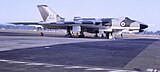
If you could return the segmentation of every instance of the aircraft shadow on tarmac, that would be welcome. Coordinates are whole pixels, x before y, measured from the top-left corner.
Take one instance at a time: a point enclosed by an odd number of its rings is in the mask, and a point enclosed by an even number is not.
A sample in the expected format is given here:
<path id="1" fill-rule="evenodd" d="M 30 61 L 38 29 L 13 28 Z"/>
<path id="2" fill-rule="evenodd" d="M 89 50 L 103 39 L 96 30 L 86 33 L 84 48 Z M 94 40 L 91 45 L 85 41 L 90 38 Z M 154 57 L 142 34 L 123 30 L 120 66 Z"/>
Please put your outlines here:
<path id="1" fill-rule="evenodd" d="M 63 65 L 70 65 L 89 66 L 93 66 L 106 67 L 113 68 L 111 67 L 121 68 L 131 61 L 134 58 L 141 52 L 149 45 L 158 40 L 151 39 L 145 40 L 147 39 L 126 39 L 126 40 L 108 41 L 87 42 L 73 43 L 66 44 L 62 44 L 47 46 L 38 47 L 23 49 L 19 49 L 7 51 L 4 51 L 0 52 L 0 59 L 13 60 L 17 61 L 36 62 L 47 63 Z"/>

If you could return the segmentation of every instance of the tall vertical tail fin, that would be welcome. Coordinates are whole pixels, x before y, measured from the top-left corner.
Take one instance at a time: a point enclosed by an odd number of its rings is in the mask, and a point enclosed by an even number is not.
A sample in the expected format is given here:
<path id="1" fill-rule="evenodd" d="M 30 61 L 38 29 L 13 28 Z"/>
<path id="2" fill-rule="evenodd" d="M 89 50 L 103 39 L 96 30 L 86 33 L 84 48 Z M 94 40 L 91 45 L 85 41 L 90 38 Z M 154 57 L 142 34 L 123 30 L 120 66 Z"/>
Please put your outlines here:
<path id="1" fill-rule="evenodd" d="M 51 9 L 46 5 L 37 5 L 38 8 L 43 19 L 43 21 L 48 22 L 61 22 L 65 20 L 66 19 L 61 17 Z"/>

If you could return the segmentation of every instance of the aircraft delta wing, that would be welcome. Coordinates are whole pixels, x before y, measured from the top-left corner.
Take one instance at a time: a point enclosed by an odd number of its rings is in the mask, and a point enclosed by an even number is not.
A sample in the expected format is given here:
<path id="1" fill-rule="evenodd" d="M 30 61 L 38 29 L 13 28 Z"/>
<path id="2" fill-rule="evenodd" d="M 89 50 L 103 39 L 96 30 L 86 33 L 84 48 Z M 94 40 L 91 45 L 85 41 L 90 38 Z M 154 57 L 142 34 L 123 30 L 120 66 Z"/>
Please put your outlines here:
<path id="1" fill-rule="evenodd" d="M 119 18 L 87 18 L 75 17 L 73 21 L 65 21 L 65 18 L 60 17 L 60 16 L 53 11 L 46 5 L 37 5 L 38 8 L 43 19 L 43 21 L 39 22 L 10 22 L 10 24 L 21 25 L 26 25 L 38 27 L 42 28 L 59 29 L 66 29 L 67 31 L 67 35 L 65 36 L 73 36 L 73 34 L 77 34 L 80 37 L 84 37 L 84 32 L 95 33 L 95 35 L 96 37 L 101 36 L 99 37 L 104 37 L 104 36 L 109 39 L 109 36 L 113 34 L 111 33 L 122 34 L 126 32 L 129 33 L 136 33 L 143 32 L 144 29 L 148 27 L 147 25 L 135 20 L 132 20 L 127 17 Z"/>

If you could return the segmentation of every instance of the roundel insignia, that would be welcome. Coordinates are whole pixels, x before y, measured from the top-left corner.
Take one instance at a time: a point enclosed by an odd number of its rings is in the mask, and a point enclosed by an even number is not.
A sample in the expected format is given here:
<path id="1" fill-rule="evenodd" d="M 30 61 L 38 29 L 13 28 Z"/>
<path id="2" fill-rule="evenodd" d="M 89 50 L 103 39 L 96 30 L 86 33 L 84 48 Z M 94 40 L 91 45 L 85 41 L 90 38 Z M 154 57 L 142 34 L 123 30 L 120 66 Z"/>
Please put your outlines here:
<path id="1" fill-rule="evenodd" d="M 126 24 L 125 22 L 121 22 L 120 25 L 121 26 L 123 27 L 127 25 Z"/>

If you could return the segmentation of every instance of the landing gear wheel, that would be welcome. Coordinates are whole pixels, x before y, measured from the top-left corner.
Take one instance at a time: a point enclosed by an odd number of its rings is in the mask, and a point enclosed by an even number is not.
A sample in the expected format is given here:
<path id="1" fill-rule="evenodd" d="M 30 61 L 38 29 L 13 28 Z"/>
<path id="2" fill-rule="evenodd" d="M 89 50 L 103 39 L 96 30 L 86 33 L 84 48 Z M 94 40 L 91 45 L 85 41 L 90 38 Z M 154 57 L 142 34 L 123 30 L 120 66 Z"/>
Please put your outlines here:
<path id="1" fill-rule="evenodd" d="M 84 34 L 82 34 L 77 37 L 81 38 L 84 38 Z"/>
<path id="2" fill-rule="evenodd" d="M 101 37 L 103 38 L 104 36 L 102 33 Z"/>
<path id="3" fill-rule="evenodd" d="M 98 33 L 95 33 L 94 37 L 98 37 Z"/>
<path id="4" fill-rule="evenodd" d="M 84 38 L 85 37 L 84 32 L 82 26 L 81 28 L 80 35 L 77 37 L 81 38 Z"/>

